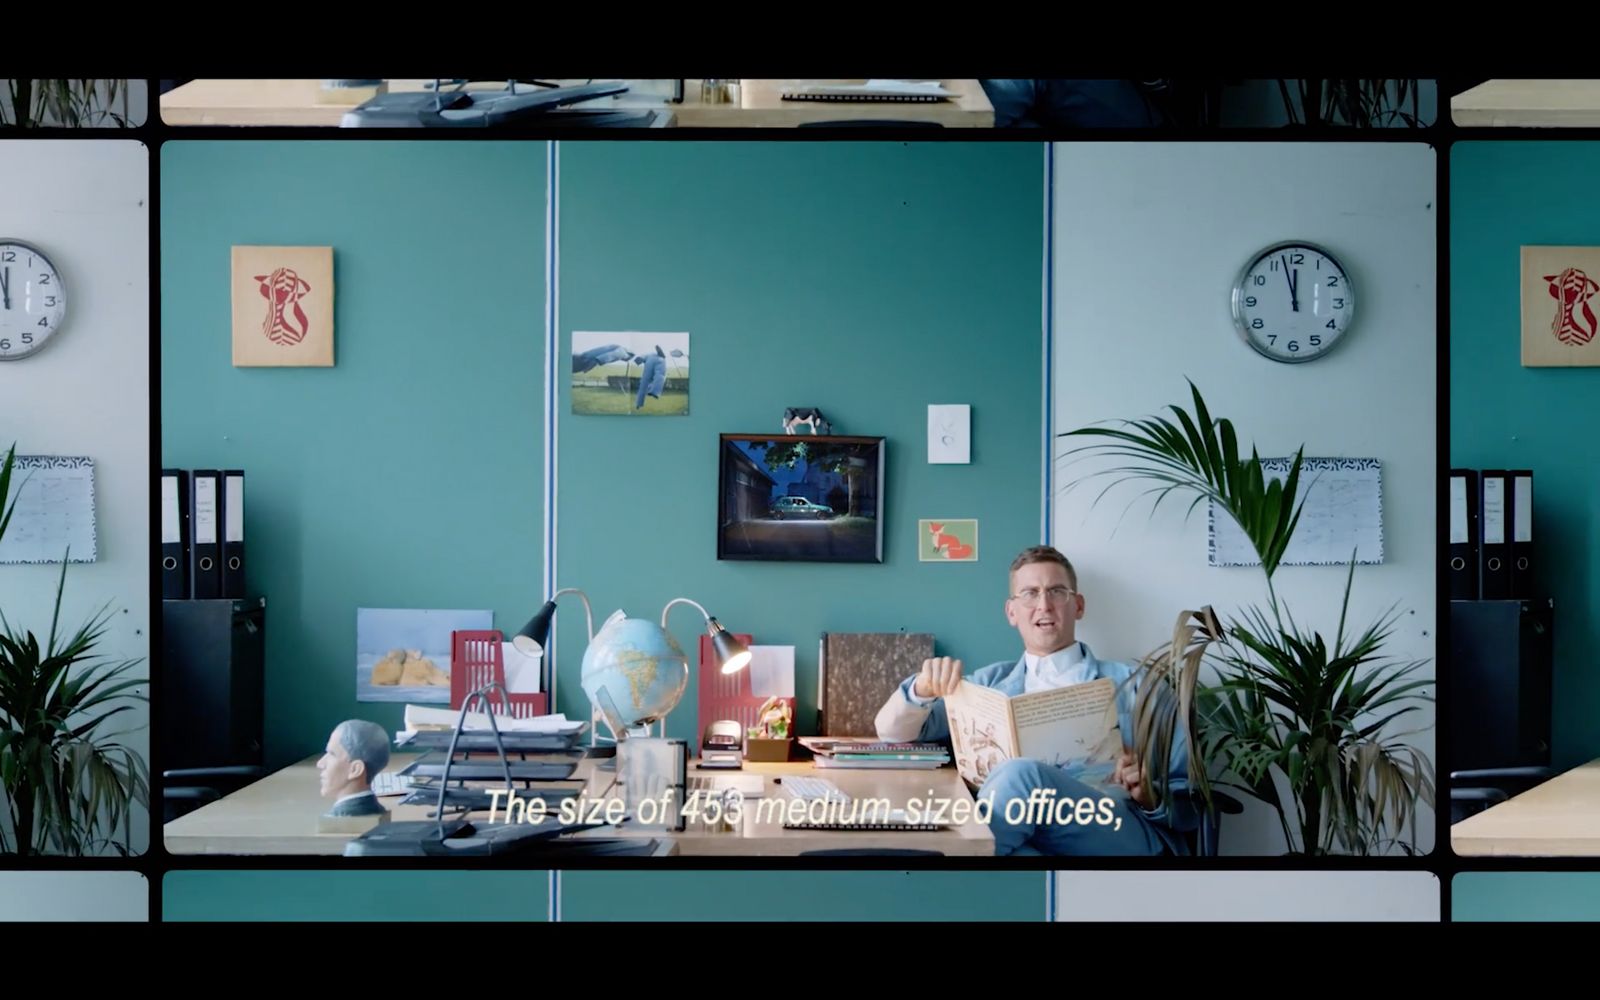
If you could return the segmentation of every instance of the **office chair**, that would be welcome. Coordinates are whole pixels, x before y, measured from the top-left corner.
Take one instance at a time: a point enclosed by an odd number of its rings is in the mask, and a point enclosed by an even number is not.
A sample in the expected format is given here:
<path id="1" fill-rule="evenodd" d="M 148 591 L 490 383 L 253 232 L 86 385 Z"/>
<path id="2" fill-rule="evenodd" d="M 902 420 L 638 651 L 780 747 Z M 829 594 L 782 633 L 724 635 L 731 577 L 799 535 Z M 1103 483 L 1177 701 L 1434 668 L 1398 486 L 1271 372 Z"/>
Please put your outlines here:
<path id="1" fill-rule="evenodd" d="M 1450 775 L 1451 824 L 1456 823 L 1531 789 L 1556 776 L 1553 769 L 1541 766 L 1526 766 L 1453 771 Z"/>
<path id="2" fill-rule="evenodd" d="M 262 767 L 251 765 L 169 770 L 163 772 L 163 823 L 168 822 L 221 798 L 263 777 L 265 772 Z"/>
<path id="3" fill-rule="evenodd" d="M 1220 823 L 1218 813 L 1237 816 L 1244 810 L 1241 802 L 1219 789 L 1212 789 L 1212 809 L 1207 810 L 1198 795 L 1194 796 L 1196 807 L 1201 811 L 1201 823 L 1196 829 L 1187 833 L 1186 837 L 1191 856 L 1214 857 L 1218 854 Z"/>

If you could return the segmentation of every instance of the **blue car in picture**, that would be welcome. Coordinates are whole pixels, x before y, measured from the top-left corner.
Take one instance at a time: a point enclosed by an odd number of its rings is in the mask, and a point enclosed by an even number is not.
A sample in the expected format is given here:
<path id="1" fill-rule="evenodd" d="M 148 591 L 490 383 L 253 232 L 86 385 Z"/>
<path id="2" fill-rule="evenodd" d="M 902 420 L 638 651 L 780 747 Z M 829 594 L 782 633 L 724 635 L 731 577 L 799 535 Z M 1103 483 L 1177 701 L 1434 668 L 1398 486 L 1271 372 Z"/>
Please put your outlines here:
<path id="1" fill-rule="evenodd" d="M 787 496 L 774 500 L 770 507 L 770 515 L 779 520 L 790 518 L 828 519 L 833 517 L 834 513 L 831 507 L 815 503 L 803 497 Z"/>

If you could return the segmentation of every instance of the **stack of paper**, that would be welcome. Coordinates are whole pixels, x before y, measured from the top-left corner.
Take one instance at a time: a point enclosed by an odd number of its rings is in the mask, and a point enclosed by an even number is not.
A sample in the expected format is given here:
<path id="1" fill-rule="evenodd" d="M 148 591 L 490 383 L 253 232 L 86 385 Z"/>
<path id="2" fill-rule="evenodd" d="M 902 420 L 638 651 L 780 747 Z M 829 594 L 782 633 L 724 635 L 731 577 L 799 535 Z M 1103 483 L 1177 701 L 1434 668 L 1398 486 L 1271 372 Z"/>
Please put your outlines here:
<path id="1" fill-rule="evenodd" d="M 942 743 L 885 741 L 872 738 L 847 738 L 801 737 L 800 742 L 814 753 L 814 766 L 822 768 L 865 769 L 935 769 L 950 761 L 948 750 Z"/>
<path id="2" fill-rule="evenodd" d="M 444 709 L 408 704 L 405 710 L 405 727 L 400 736 L 428 730 L 441 731 L 453 730 L 461 718 L 462 731 L 492 731 L 489 714 L 469 711 L 462 720 L 459 709 Z M 517 718 L 496 713 L 493 726 L 502 732 L 519 732 L 564 735 L 582 731 L 587 723 L 579 721 L 570 721 L 562 714 Z"/>

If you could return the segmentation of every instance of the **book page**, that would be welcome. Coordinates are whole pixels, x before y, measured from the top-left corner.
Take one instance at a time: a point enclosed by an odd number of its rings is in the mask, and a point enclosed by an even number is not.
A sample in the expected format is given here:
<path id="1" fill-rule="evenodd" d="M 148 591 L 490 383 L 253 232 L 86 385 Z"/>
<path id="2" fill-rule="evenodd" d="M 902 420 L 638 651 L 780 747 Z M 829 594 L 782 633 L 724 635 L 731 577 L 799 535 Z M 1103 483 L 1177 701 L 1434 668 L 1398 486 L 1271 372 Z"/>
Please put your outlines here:
<path id="1" fill-rule="evenodd" d="M 1110 678 L 1101 679 L 1056 689 L 1021 695 L 1012 700 L 1021 755 L 1057 766 L 1070 763 L 1113 759 L 1121 747 L 1115 699 L 1117 686 Z"/>
<path id="2" fill-rule="evenodd" d="M 991 770 L 1017 754 L 1012 735 L 1011 700 L 1001 692 L 969 682 L 962 682 L 954 693 L 943 699 L 949 723 L 957 767 L 963 779 L 974 785 L 979 785 L 986 779 Z"/>

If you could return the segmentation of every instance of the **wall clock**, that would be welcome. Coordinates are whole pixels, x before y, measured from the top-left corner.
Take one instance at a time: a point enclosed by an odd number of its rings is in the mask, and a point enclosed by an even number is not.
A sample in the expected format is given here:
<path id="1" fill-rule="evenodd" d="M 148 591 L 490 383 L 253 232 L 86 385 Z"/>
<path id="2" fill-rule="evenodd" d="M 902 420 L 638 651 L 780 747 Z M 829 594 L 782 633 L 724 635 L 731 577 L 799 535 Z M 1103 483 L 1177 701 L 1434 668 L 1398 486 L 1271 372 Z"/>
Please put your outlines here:
<path id="1" fill-rule="evenodd" d="M 60 329 L 66 319 L 67 293 L 59 271 L 43 250 L 18 239 L 0 238 L 0 360 L 22 360 L 41 350 Z"/>
<path id="2" fill-rule="evenodd" d="M 1355 294 L 1346 268 L 1330 251 L 1305 241 L 1286 241 L 1263 249 L 1246 264 L 1235 283 L 1232 295 L 1232 312 L 1237 329 L 1248 345 L 1269 359 L 1290 364 L 1321 359 L 1343 339 L 1355 315 Z"/>

